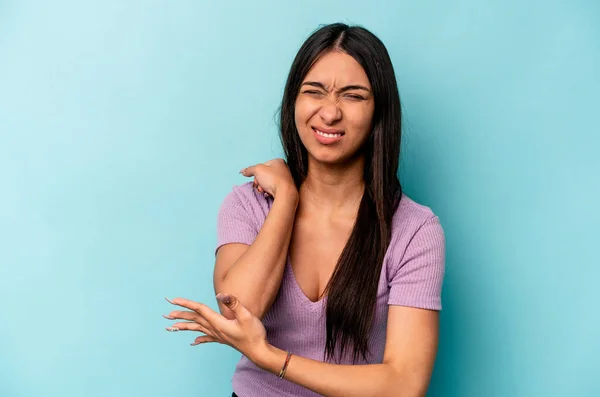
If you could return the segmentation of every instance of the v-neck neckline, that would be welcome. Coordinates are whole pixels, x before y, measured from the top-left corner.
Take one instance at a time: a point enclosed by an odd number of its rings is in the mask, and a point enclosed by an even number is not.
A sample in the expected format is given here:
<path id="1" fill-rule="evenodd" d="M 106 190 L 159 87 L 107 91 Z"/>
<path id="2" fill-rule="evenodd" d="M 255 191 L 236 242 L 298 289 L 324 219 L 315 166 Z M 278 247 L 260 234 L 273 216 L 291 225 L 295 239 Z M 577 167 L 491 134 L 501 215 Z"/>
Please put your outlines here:
<path id="1" fill-rule="evenodd" d="M 314 311 L 319 309 L 325 306 L 327 299 L 327 295 L 316 301 L 312 301 L 305 293 L 302 289 L 298 282 L 296 278 L 292 267 L 291 260 L 289 253 L 288 253 L 286 261 L 286 265 L 289 275 L 290 283 L 292 284 L 292 288 L 296 291 L 296 295 L 298 295 L 300 299 L 303 303 Z"/>

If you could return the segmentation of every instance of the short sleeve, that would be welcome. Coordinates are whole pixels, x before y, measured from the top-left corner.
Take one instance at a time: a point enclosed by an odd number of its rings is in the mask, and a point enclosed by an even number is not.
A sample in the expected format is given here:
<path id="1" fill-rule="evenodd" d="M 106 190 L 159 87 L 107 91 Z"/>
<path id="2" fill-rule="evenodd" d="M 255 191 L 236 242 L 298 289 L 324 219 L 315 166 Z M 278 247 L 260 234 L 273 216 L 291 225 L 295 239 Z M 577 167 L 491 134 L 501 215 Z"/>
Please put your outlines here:
<path id="1" fill-rule="evenodd" d="M 394 253 L 393 257 L 401 258 L 393 270 L 391 276 L 388 304 L 435 310 L 441 310 L 441 296 L 445 267 L 445 238 L 443 229 L 437 216 L 433 215 L 417 231 L 409 243 L 404 252 Z"/>
<path id="2" fill-rule="evenodd" d="M 231 243 L 239 243 L 251 245 L 254 241 L 259 232 L 260 228 L 254 216 L 255 212 L 252 207 L 252 203 L 243 195 L 245 186 L 235 187 L 224 199 L 219 209 L 217 219 L 217 245 L 215 249 L 215 253 L 221 246 Z"/>

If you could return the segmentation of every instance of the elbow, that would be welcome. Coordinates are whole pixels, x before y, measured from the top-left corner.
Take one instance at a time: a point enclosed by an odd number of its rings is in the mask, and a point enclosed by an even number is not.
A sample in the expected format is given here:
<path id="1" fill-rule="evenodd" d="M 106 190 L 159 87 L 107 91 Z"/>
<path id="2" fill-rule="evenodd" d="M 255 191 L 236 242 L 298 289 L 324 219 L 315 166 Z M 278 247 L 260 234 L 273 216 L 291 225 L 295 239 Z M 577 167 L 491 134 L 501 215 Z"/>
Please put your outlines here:
<path id="1" fill-rule="evenodd" d="M 425 380 L 415 374 L 407 374 L 406 372 L 402 372 L 395 369 L 390 369 L 391 374 L 384 393 L 381 395 L 388 397 L 426 397 L 428 386 L 428 380 Z"/>
<path id="2" fill-rule="evenodd" d="M 266 296 L 262 295 L 256 296 L 250 291 L 247 291 L 247 288 L 241 290 L 240 286 L 227 279 L 227 272 L 222 277 L 214 280 L 214 290 L 216 295 L 220 293 L 235 296 L 245 308 L 262 321 L 262 320 L 272 303 L 272 301 L 266 301 Z M 233 312 L 228 308 L 217 300 L 218 306 L 221 313 L 226 318 L 231 320 L 235 318 Z"/>
<path id="3" fill-rule="evenodd" d="M 223 294 L 227 294 L 231 296 L 235 296 L 242 305 L 255 316 L 262 320 L 266 312 L 262 307 L 261 302 L 254 302 L 250 297 L 240 293 L 234 288 L 229 287 L 226 283 L 221 283 L 219 288 L 215 288 L 215 294 L 218 295 L 219 293 Z M 216 299 L 217 304 L 220 312 L 224 317 L 230 320 L 236 319 L 233 311 L 223 304 Z"/>
<path id="4" fill-rule="evenodd" d="M 221 315 L 230 320 L 235 320 L 235 315 L 232 310 L 227 307 L 221 303 L 217 299 L 217 302 Z M 237 295 L 233 294 L 240 302 L 249 311 L 255 316 L 262 321 L 265 313 L 253 307 L 250 307 L 241 300 Z"/>
<path id="5" fill-rule="evenodd" d="M 229 290 L 229 287 L 226 282 L 226 273 L 221 276 L 217 278 L 215 274 L 214 284 L 214 288 L 215 296 L 219 294 L 227 293 L 236 296 L 239 300 L 239 298 L 236 294 Z M 226 318 L 230 320 L 236 319 L 234 313 L 228 307 L 223 304 L 217 299 L 215 297 L 220 314 Z"/>
<path id="6" fill-rule="evenodd" d="M 427 388 L 413 387 L 413 386 L 398 382 L 394 382 L 382 395 L 388 397 L 426 397 Z"/>

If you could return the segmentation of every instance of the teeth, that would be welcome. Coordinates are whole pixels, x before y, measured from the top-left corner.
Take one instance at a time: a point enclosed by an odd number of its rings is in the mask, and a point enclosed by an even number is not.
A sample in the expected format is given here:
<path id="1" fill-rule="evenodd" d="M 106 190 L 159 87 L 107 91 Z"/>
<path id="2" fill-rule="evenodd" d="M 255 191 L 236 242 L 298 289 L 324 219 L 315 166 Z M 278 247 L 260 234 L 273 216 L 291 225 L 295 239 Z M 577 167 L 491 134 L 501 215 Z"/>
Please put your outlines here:
<path id="1" fill-rule="evenodd" d="M 321 131 L 315 129 L 315 130 L 319 136 L 320 135 L 324 137 L 331 138 L 336 138 L 341 136 L 343 134 L 335 134 L 325 133 Z"/>

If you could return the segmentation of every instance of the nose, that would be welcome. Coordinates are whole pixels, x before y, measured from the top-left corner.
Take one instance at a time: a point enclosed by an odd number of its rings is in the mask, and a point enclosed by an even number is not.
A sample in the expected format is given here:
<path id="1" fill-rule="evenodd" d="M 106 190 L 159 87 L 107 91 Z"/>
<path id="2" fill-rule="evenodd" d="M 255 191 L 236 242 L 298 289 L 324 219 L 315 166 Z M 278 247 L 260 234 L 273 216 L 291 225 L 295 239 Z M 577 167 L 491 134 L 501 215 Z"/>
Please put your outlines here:
<path id="1" fill-rule="evenodd" d="M 319 114 L 324 123 L 329 125 L 333 124 L 338 121 L 342 118 L 342 114 L 341 110 L 338 106 L 336 101 L 327 101 L 327 103 L 324 103 L 319 112 Z"/>

